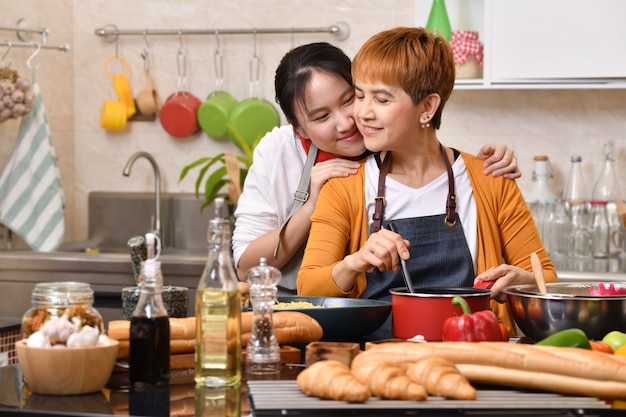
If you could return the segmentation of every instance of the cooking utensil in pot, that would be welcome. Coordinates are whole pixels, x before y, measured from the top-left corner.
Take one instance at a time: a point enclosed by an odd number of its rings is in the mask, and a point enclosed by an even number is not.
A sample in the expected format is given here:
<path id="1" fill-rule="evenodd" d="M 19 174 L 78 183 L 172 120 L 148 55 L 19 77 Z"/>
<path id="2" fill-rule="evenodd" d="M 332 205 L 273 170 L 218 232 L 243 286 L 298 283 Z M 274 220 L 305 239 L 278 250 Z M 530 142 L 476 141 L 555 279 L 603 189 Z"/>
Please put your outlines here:
<path id="1" fill-rule="evenodd" d="M 180 138 L 188 136 L 197 132 L 199 128 L 197 117 L 197 112 L 202 100 L 185 90 L 187 79 L 187 75 L 186 56 L 181 45 L 177 54 L 178 84 L 178 88 L 176 92 L 169 96 L 162 108 L 160 114 L 160 121 L 164 129 L 168 133 L 172 136 Z"/>
<path id="2" fill-rule="evenodd" d="M 400 261 L 401 265 L 402 275 L 404 279 L 405 284 L 407 288 L 410 293 L 414 293 L 414 291 L 411 277 L 406 262 L 403 258 L 400 257 Z M 392 220 L 389 224 L 390 229 L 395 233 L 398 233 L 397 229 L 393 221 Z"/>
<path id="3" fill-rule="evenodd" d="M 297 311 L 308 315 L 317 320 L 323 329 L 323 335 L 322 340 L 329 341 L 355 341 L 376 330 L 385 322 L 391 310 L 391 304 L 385 301 L 368 299 L 342 298 L 329 297 L 279 296 L 278 303 L 302 302 L 311 303 L 314 308 L 285 308 L 277 309 L 273 311 Z"/>
<path id="4" fill-rule="evenodd" d="M 252 148 L 259 139 L 273 128 L 279 126 L 280 120 L 279 114 L 275 107 L 267 100 L 260 98 L 259 77 L 259 58 L 256 52 L 256 37 L 255 35 L 254 53 L 250 61 L 250 95 L 251 97 L 240 102 L 233 108 L 229 118 L 229 123 L 231 126 L 227 134 L 231 141 L 241 148 L 240 139 L 236 136 L 238 135 L 243 139 L 248 146 Z"/>
<path id="5" fill-rule="evenodd" d="M 533 272 L 534 273 L 536 282 L 541 294 L 546 294 L 547 292 L 545 278 L 541 262 L 536 252 L 532 252 L 530 256 L 531 264 Z"/>
<path id="6" fill-rule="evenodd" d="M 414 293 L 409 293 L 406 288 L 395 288 L 390 290 L 392 309 L 392 331 L 394 338 L 409 339 L 421 334 L 426 341 L 441 341 L 444 321 L 451 317 L 462 314 L 461 307 L 452 305 L 452 298 L 456 296 L 463 297 L 473 312 L 490 309 L 490 297 L 491 291 L 486 289 L 455 287 L 417 287 Z"/>
<path id="7" fill-rule="evenodd" d="M 223 76 L 223 57 L 221 51 L 219 40 L 219 36 L 216 32 L 217 44 L 217 48 L 214 56 L 214 60 L 216 75 L 216 85 L 215 89 L 200 106 L 198 110 L 198 122 L 202 130 L 215 139 L 225 137 L 228 131 L 228 123 L 230 115 L 232 111 L 238 102 L 232 95 L 223 90 L 224 79 Z"/>
<path id="8" fill-rule="evenodd" d="M 601 340 L 609 332 L 615 329 L 626 333 L 626 295 L 591 295 L 591 289 L 598 289 L 598 282 L 578 282 L 574 283 L 546 283 L 547 294 L 540 294 L 536 284 L 517 285 L 508 287 L 503 290 L 506 295 L 510 313 L 517 326 L 526 337 L 535 342 L 543 339 L 561 330 L 572 328 L 578 328 L 585 332 L 589 339 Z M 613 288 L 626 288 L 626 283 L 615 282 Z"/>

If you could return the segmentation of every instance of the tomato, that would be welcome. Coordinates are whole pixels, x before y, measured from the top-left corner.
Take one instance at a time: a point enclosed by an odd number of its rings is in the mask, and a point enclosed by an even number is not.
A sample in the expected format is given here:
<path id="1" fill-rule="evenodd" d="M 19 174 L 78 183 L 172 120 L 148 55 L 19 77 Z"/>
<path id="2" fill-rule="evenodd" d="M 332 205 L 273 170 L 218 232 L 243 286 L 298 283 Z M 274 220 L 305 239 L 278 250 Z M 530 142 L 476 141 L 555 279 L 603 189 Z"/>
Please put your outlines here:
<path id="1" fill-rule="evenodd" d="M 602 341 L 595 340 L 591 340 L 589 341 L 592 350 L 605 353 L 613 354 L 614 352 L 612 347 L 607 343 Z"/>
<path id="2" fill-rule="evenodd" d="M 474 288 L 485 289 L 491 289 L 491 288 L 495 283 L 497 281 L 493 280 L 480 280 L 473 285 Z"/>

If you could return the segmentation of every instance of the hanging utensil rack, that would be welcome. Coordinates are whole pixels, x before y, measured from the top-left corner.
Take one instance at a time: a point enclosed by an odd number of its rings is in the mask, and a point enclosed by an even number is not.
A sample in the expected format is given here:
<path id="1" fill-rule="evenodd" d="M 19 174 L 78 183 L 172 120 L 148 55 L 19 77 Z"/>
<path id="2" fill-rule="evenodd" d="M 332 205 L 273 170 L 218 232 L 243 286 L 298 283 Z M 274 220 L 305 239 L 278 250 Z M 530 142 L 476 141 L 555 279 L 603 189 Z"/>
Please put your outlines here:
<path id="1" fill-rule="evenodd" d="M 26 22 L 24 19 L 19 19 L 15 26 L 10 26 L 0 25 L 0 31 L 15 31 L 19 41 L 4 40 L 0 40 L 0 46 L 5 46 L 11 48 L 15 47 L 20 48 L 28 48 L 51 49 L 67 52 L 71 49 L 69 44 L 65 43 L 55 44 L 50 44 L 46 42 L 49 31 L 47 28 L 33 28 L 25 26 Z M 29 41 L 29 33 L 36 33 L 42 36 L 42 41 L 40 42 Z"/>
<path id="2" fill-rule="evenodd" d="M 53 49 L 62 51 L 67 52 L 71 49 L 69 44 L 52 44 L 33 42 L 35 41 L 27 42 L 15 42 L 7 40 L 0 40 L 0 46 L 4 46 L 13 48 L 14 47 L 36 48 L 39 47 L 42 49 Z"/>
<path id="3" fill-rule="evenodd" d="M 215 35 L 216 33 L 220 35 L 238 35 L 285 34 L 289 35 L 307 33 L 328 33 L 334 36 L 338 40 L 342 41 L 348 38 L 350 34 L 350 28 L 348 24 L 344 22 L 338 22 L 333 25 L 325 27 L 293 28 L 268 28 L 224 29 L 123 29 L 119 29 L 114 25 L 109 25 L 95 30 L 96 35 L 102 37 L 111 42 L 116 41 L 119 36 L 132 35 L 139 35 L 143 36 L 156 35 L 173 35 L 177 36 L 186 35 Z"/>

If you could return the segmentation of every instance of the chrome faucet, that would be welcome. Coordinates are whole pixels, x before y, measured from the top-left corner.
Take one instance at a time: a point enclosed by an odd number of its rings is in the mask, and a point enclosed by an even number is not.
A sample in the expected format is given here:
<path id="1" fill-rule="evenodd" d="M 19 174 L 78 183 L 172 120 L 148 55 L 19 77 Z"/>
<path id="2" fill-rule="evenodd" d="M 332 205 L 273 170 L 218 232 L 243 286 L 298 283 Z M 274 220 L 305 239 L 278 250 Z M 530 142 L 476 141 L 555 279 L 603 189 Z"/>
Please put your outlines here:
<path id="1" fill-rule="evenodd" d="M 123 171 L 123 175 L 129 177 L 131 172 L 131 168 L 136 160 L 142 157 L 149 161 L 154 171 L 155 179 L 155 220 L 151 226 L 153 228 L 152 232 L 158 235 L 162 240 L 161 231 L 160 211 L 161 199 L 161 185 L 160 170 L 156 161 L 152 155 L 147 152 L 139 151 L 132 155 L 128 160 Z"/>

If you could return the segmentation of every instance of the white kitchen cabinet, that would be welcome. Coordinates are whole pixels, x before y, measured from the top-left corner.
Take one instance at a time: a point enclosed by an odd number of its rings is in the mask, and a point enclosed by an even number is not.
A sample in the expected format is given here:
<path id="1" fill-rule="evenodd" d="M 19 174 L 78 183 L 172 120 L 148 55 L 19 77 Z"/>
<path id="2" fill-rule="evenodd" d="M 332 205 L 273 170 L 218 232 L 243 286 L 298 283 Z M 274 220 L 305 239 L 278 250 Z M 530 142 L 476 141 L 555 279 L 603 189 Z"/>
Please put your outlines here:
<path id="1" fill-rule="evenodd" d="M 457 88 L 626 88 L 626 1 L 617 0 L 446 0 L 446 5 L 453 30 L 477 30 L 485 47 L 483 75 L 482 79 L 463 79 L 457 81 Z M 415 26 L 424 26 L 428 18 L 432 0 L 415 0 Z"/>

